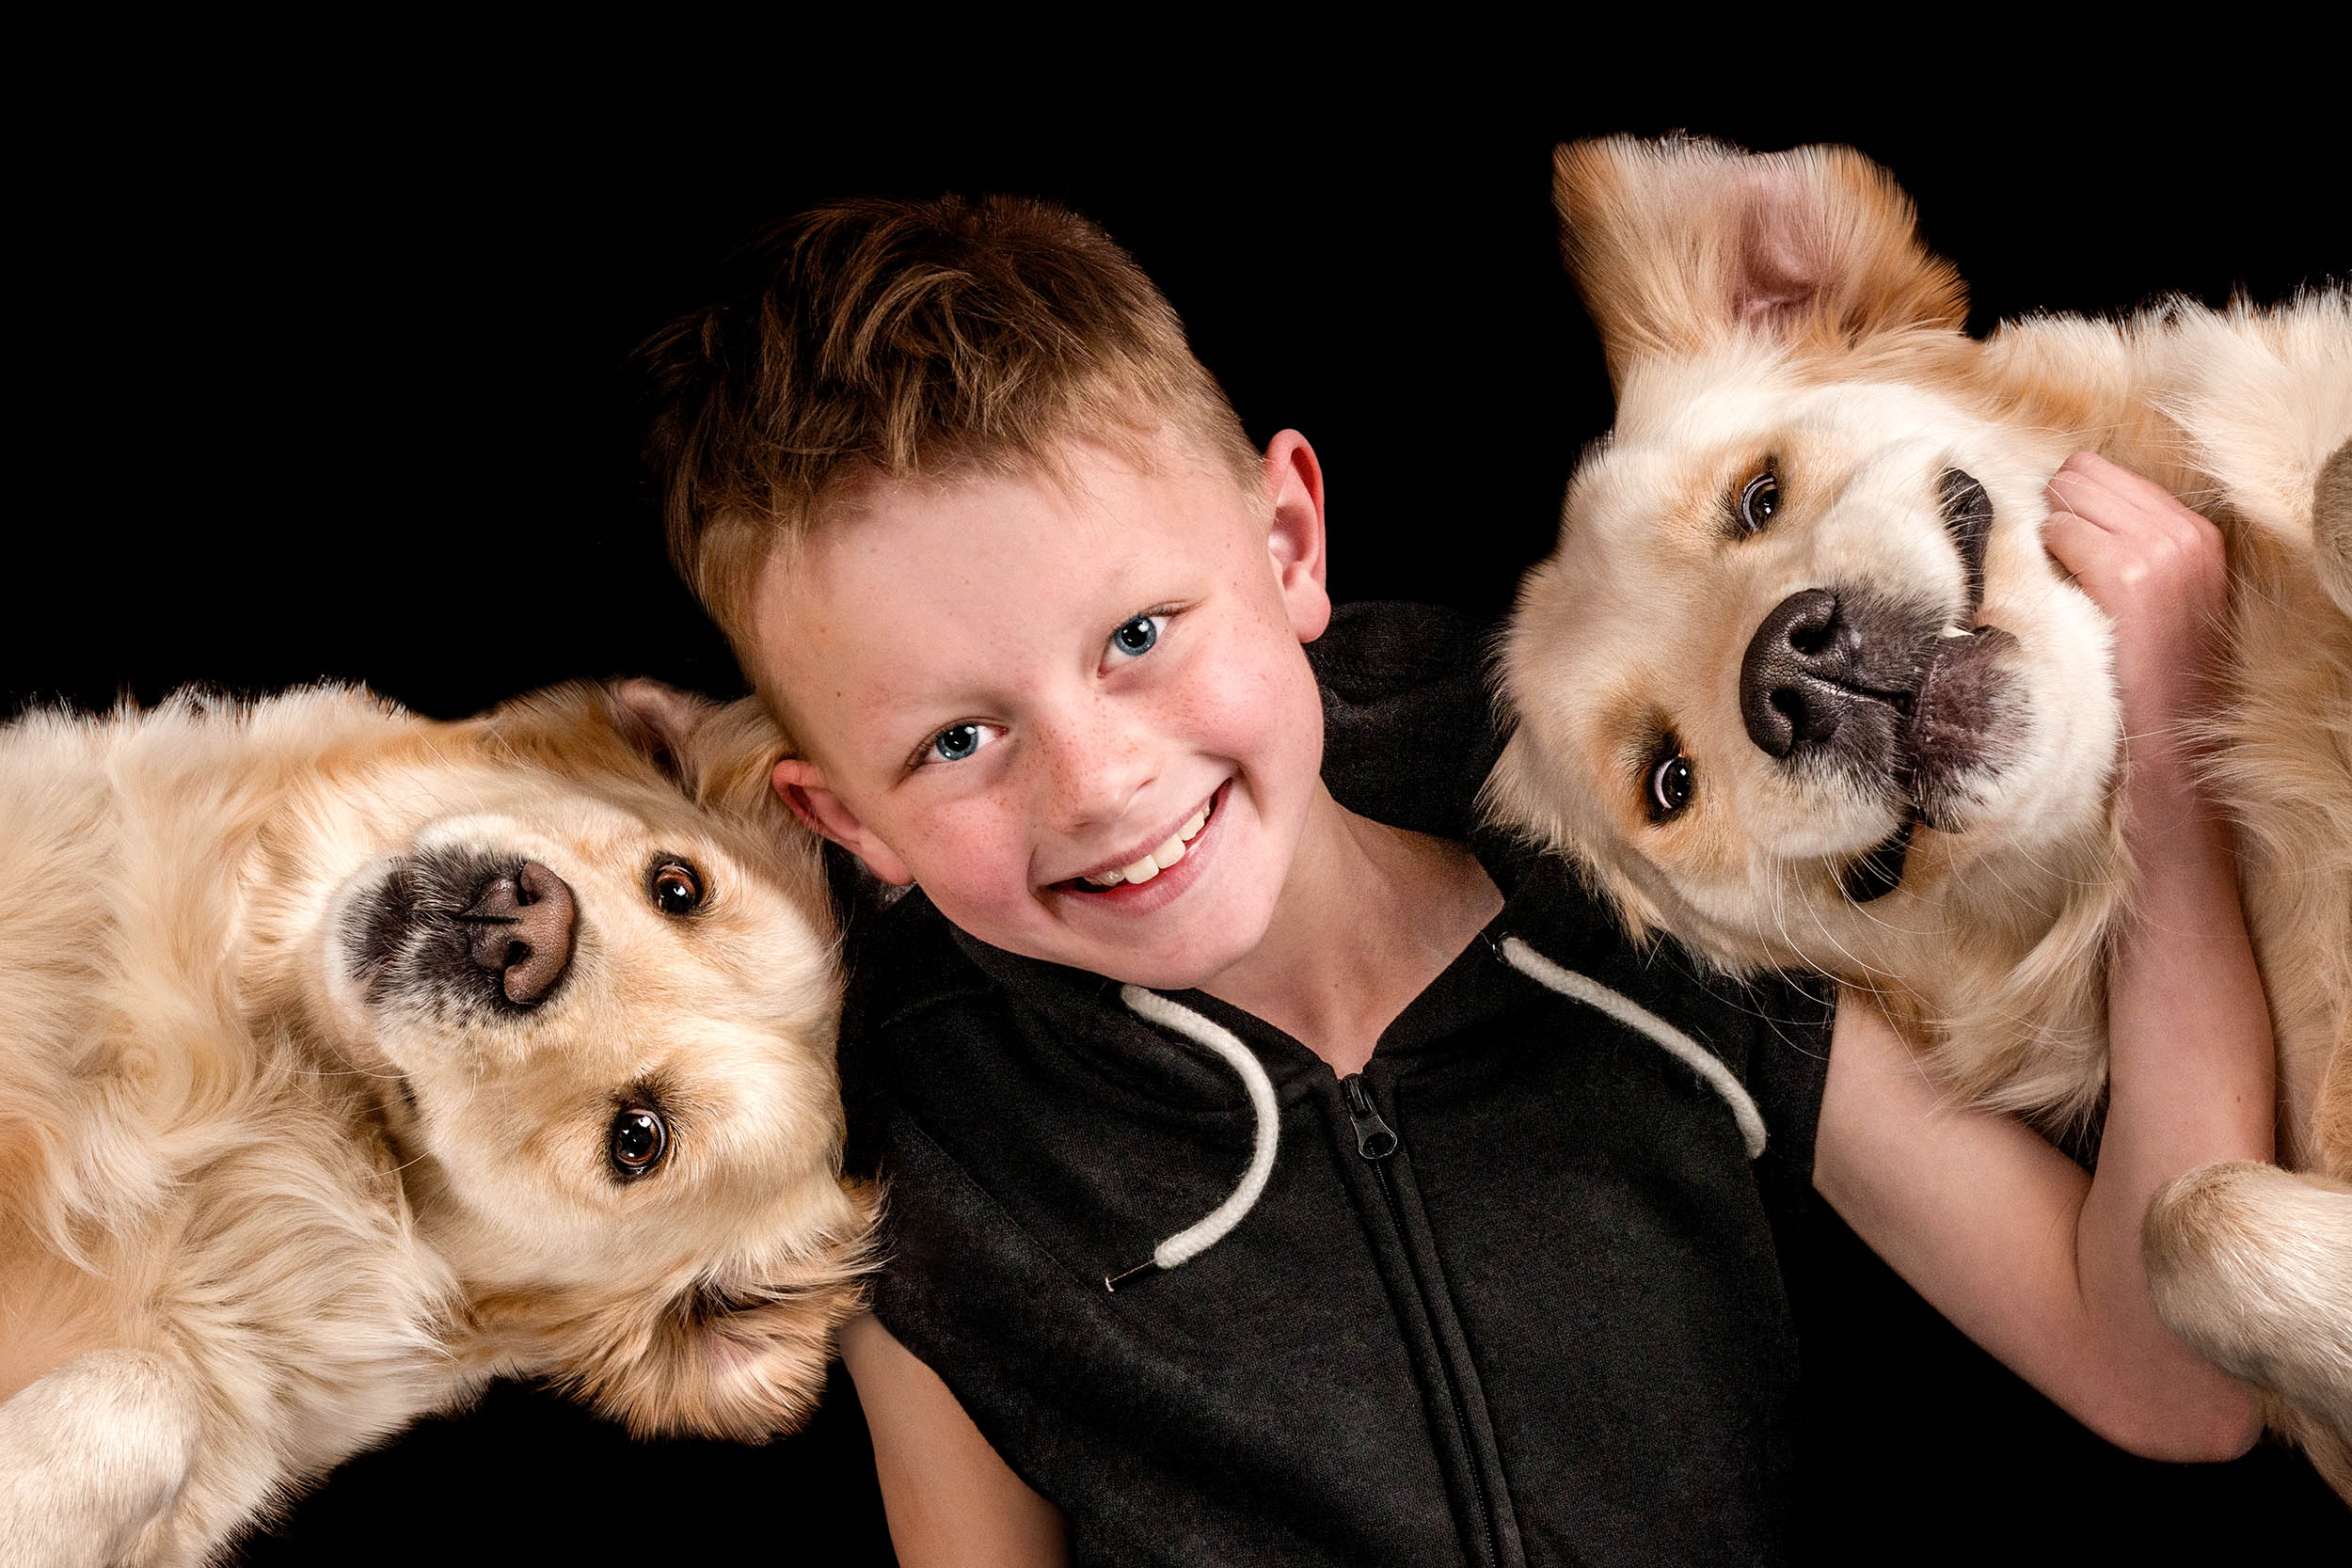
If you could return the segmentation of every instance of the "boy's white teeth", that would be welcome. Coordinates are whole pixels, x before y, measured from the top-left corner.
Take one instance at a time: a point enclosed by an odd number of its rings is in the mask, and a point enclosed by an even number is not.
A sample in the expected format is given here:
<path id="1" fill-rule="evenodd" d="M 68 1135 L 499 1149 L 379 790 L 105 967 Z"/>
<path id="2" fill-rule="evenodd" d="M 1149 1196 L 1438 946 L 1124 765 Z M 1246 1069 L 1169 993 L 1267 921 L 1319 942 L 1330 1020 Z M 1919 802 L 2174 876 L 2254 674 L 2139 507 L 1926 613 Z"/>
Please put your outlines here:
<path id="1" fill-rule="evenodd" d="M 1209 807 L 1204 806 L 1166 841 L 1139 860 L 1122 868 L 1099 876 L 1088 876 L 1082 879 L 1095 886 L 1107 887 L 1127 883 L 1144 883 L 1181 862 L 1186 852 L 1187 843 L 1198 834 L 1205 823 Z"/>

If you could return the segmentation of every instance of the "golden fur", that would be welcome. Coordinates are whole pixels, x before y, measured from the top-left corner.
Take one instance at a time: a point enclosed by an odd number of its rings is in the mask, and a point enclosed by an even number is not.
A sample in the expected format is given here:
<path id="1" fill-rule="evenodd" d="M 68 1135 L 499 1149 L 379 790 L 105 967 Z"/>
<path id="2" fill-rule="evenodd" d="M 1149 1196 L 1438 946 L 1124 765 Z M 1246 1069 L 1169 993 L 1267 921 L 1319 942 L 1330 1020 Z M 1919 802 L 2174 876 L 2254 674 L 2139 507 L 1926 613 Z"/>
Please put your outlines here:
<path id="1" fill-rule="evenodd" d="M 784 740 L 753 704 L 719 708 L 649 684 L 557 689 L 459 724 L 413 718 L 354 689 L 310 689 L 245 706 L 192 695 L 102 720 L 37 712 L 0 733 L 0 1557 L 9 1563 L 199 1563 L 307 1480 L 429 1412 L 463 1404 L 498 1374 L 552 1379 L 642 1433 L 685 1431 L 755 1439 L 795 1427 L 816 1401 L 835 1325 L 857 1306 L 872 1203 L 840 1177 L 842 1125 L 833 1058 L 838 991 L 830 913 L 815 842 L 774 803 L 766 778 Z M 498 1006 L 496 972 L 448 946 L 452 917 L 384 903 L 384 889 L 435 855 L 453 867 L 537 862 L 564 879 L 578 911 L 562 980 L 531 1006 Z M 641 1100 L 666 1117 L 666 1153 L 633 1180 L 609 1155 L 617 1106 Z M 691 863 L 705 897 L 681 916 L 648 896 L 648 869 L 668 857 Z M 378 929 L 410 947 L 367 948 L 367 911 L 385 908 Z"/>
<path id="2" fill-rule="evenodd" d="M 1504 687 L 1519 724 L 1488 789 L 1497 812 L 1575 861 L 1638 935 L 1670 933 L 1727 970 L 1806 967 L 1879 992 L 1955 1091 L 2060 1130 L 2093 1117 L 2106 1088 L 2103 958 L 2131 906 L 2115 776 L 2122 745 L 2106 621 L 2042 549 L 2042 486 L 2068 452 L 2088 448 L 2155 479 L 2222 528 L 2232 567 L 2230 693 L 2211 730 L 2212 779 L 2236 818 L 2245 899 L 2280 1046 L 2280 1162 L 2308 1179 L 2218 1166 L 2160 1193 L 2148 1229 L 2153 1289 L 2174 1329 L 2219 1364 L 2284 1395 L 2275 1413 L 2349 1497 L 2352 1489 L 2352 295 L 2322 290 L 2270 309 L 2167 302 L 2125 322 L 2035 317 L 1970 340 L 1958 274 L 1917 243 L 1909 201 L 1886 173 L 1845 148 L 1754 158 L 1708 142 L 1610 140 L 1562 149 L 1556 184 L 1569 264 L 1599 329 L 1619 404 L 1615 428 L 1571 481 L 1558 551 L 1528 577 L 1506 643 Z M 1822 749 L 1786 752 L 1753 674 L 1771 618 L 1814 590 L 1916 632 L 1915 670 L 1967 669 L 1965 739 L 1937 748 L 1923 673 L 1885 722 L 1899 737 L 1877 774 Z M 1975 483 L 1991 517 L 1975 578 L 1940 476 Z M 1893 892 L 1859 899 L 1854 875 L 1911 833 Z M 1740 499 L 1766 474 L 1776 508 L 1759 524 Z"/>

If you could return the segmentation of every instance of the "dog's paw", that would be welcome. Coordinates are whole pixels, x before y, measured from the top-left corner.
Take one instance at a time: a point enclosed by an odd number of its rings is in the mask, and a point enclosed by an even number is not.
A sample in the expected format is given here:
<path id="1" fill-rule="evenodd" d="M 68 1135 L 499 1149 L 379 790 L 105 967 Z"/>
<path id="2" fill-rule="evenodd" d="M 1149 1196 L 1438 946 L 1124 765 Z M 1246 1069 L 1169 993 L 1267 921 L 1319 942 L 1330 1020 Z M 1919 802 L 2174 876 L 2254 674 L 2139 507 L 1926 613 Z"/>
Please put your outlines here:
<path id="1" fill-rule="evenodd" d="M 2152 1303 L 2172 1331 L 2214 1364 L 2251 1383 L 2278 1390 L 2294 1404 L 2352 1433 L 2352 1185 L 2248 1160 L 2205 1165 L 2178 1176 L 2154 1194 L 2142 1228 L 2143 1259 Z"/>
<path id="2" fill-rule="evenodd" d="M 194 1395 L 158 1355 L 125 1348 L 87 1352 L 41 1376 L 0 1405 L 0 1561 L 27 1568 L 99 1568 L 117 1561 L 174 1505 L 198 1450 L 202 1418 Z"/>

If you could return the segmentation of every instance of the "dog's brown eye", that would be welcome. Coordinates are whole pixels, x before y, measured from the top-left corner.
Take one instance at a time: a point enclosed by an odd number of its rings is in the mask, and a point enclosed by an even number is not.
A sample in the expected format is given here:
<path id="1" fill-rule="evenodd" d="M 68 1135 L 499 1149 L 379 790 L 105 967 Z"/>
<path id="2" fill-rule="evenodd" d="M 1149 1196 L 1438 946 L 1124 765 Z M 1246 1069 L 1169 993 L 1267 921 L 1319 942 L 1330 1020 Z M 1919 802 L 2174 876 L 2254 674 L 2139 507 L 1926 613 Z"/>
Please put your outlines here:
<path id="1" fill-rule="evenodd" d="M 671 861 L 657 865 L 650 878 L 649 885 L 651 895 L 658 909 L 667 915 L 681 916 L 693 912 L 703 901 L 704 894 L 700 879 L 693 868 L 680 862 Z"/>
<path id="2" fill-rule="evenodd" d="M 1743 531 L 1750 533 L 1760 531 L 1775 514 L 1778 508 L 1777 482 L 1774 474 L 1769 470 L 1749 480 L 1741 491 L 1739 500 L 1739 522 Z"/>
<path id="3" fill-rule="evenodd" d="M 1692 791 L 1693 770 L 1689 759 L 1678 751 L 1654 763 L 1648 777 L 1649 810 L 1652 821 L 1661 821 L 1673 816 L 1686 805 Z"/>
<path id="4" fill-rule="evenodd" d="M 614 1171 L 625 1180 L 634 1180 L 648 1174 L 660 1165 L 667 1149 L 668 1136 L 664 1121 L 657 1112 L 644 1105 L 626 1105 L 615 1116 L 609 1130 L 609 1154 Z"/>

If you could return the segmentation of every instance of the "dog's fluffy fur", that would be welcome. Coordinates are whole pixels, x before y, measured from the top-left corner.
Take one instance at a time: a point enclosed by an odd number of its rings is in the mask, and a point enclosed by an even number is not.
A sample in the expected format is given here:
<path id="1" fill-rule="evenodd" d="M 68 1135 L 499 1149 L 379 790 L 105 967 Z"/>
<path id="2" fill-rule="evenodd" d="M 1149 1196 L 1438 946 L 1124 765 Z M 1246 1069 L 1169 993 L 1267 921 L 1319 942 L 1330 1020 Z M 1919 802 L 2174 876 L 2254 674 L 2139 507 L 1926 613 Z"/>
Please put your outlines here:
<path id="1" fill-rule="evenodd" d="M 307 1479 L 504 1374 L 552 1379 L 637 1429 L 761 1437 L 795 1427 L 818 1397 L 834 1327 L 857 1305 L 872 1204 L 840 1175 L 834 940 L 818 852 L 767 787 L 783 738 L 751 703 L 722 709 L 646 683 L 561 689 L 453 725 L 413 718 L 353 689 L 312 689 L 244 706 L 190 696 L 99 721 L 39 712 L 0 733 L 0 1559 L 13 1564 L 200 1562 Z M 570 910 L 556 979 L 520 987 L 477 898 L 502 877 L 534 903 L 555 875 Z M 663 1152 L 647 1165 L 645 1123 L 616 1155 L 617 1118 L 659 1117 Z M 699 904 L 656 879 L 675 863 L 700 888 Z"/>
<path id="2" fill-rule="evenodd" d="M 1506 641 L 1504 687 L 1520 722 L 1488 790 L 1499 813 L 1576 861 L 1637 934 L 1668 932 L 1728 970 L 1806 967 L 1878 991 L 1957 1091 L 2061 1131 L 2093 1116 L 2106 1087 L 2103 956 L 2131 907 L 2115 780 L 2122 741 L 2106 622 L 2042 550 L 2043 485 L 2068 452 L 2090 448 L 2155 479 L 2220 526 L 2229 544 L 2232 690 L 2212 730 L 2213 779 L 2236 818 L 2246 901 L 2280 1053 L 2280 1170 L 2235 1165 L 2191 1173 L 2158 1195 L 2146 1232 L 2153 1290 L 2175 1331 L 2219 1364 L 2278 1393 L 2274 1423 L 2300 1436 L 2340 1492 L 2352 1488 L 2352 297 L 2331 289 L 2271 309 L 2168 302 L 2124 323 L 2042 316 L 1967 338 L 1962 279 L 1916 241 L 1909 201 L 1885 172 L 1844 148 L 1754 158 L 1706 141 L 1611 140 L 1563 149 L 1555 182 L 1569 264 L 1599 330 L 1619 403 L 1615 427 L 1571 481 L 1558 551 L 1528 578 Z"/>

